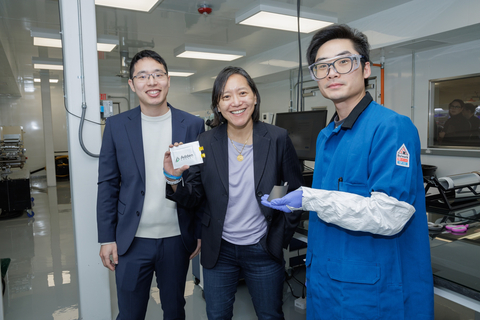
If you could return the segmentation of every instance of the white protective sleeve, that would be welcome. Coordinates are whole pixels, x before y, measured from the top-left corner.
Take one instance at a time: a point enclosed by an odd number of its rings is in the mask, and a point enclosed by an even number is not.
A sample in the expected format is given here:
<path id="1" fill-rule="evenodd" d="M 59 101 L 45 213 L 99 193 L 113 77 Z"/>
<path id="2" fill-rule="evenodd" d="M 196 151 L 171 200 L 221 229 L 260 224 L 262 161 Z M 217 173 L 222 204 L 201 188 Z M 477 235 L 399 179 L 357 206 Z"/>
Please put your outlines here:
<path id="1" fill-rule="evenodd" d="M 334 224 L 346 229 L 354 231 L 360 231 L 387 236 L 391 236 L 400 232 L 408 221 L 415 211 L 414 207 L 406 202 L 400 201 L 393 197 L 381 192 L 372 192 L 371 197 L 364 197 L 356 194 L 338 191 L 330 191 L 301 187 L 303 192 L 302 203 L 302 209 L 306 211 L 315 211 L 320 219 L 328 223 Z"/>

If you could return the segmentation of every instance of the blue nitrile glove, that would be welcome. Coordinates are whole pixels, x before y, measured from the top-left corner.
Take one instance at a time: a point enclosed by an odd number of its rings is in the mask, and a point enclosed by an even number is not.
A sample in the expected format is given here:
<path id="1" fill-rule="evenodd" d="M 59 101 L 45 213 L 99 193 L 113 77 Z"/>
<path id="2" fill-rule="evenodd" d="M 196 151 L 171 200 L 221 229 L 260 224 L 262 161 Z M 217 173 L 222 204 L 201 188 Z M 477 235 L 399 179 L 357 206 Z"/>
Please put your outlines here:
<path id="1" fill-rule="evenodd" d="M 302 202 L 303 190 L 299 189 L 289 193 L 282 198 L 274 199 L 270 202 L 266 199 L 268 199 L 269 195 L 262 196 L 261 201 L 262 204 L 267 207 L 289 213 L 293 211 L 288 207 L 297 208 L 302 208 Z"/>

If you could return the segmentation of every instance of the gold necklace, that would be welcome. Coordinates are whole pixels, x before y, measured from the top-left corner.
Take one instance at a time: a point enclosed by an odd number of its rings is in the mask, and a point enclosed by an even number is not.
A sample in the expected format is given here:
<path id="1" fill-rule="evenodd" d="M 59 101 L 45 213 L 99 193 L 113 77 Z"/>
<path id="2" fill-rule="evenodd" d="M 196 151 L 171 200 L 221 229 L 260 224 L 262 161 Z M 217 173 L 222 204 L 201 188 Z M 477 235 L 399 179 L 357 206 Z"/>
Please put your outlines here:
<path id="1" fill-rule="evenodd" d="M 233 142 L 231 138 L 229 138 L 231 142 L 231 143 L 235 149 L 239 154 L 237 157 L 237 159 L 239 162 L 243 161 L 244 157 L 243 157 L 242 153 L 250 137 L 250 134 L 243 145 L 242 149 L 240 152 L 237 148 Z"/>

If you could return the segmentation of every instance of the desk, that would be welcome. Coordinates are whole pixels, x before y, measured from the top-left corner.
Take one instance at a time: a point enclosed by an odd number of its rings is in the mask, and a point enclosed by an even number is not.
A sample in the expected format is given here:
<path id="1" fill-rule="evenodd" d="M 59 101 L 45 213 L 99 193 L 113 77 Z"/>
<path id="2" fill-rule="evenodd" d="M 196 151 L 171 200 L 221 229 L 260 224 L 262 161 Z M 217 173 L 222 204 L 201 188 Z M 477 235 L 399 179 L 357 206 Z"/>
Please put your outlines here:
<path id="1" fill-rule="evenodd" d="M 443 231 L 429 231 L 431 248 L 432 268 L 434 279 L 434 288 L 435 294 L 462 305 L 475 311 L 475 319 L 480 319 L 480 225 L 468 229 L 466 233 L 457 235 Z M 460 222 L 471 223 L 480 222 L 480 205 L 478 204 L 470 208 L 449 211 L 431 207 L 427 207 L 427 216 L 429 222 Z"/>

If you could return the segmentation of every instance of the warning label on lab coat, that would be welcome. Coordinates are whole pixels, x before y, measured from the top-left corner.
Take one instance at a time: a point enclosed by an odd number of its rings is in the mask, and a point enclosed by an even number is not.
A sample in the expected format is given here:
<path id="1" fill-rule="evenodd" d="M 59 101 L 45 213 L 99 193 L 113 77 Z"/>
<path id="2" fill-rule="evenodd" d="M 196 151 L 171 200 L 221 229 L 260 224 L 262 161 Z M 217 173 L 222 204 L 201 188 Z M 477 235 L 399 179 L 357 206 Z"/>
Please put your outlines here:
<path id="1" fill-rule="evenodd" d="M 409 160 L 410 156 L 408 151 L 405 145 L 403 144 L 398 150 L 396 154 L 396 165 L 405 167 L 409 167 Z"/>

